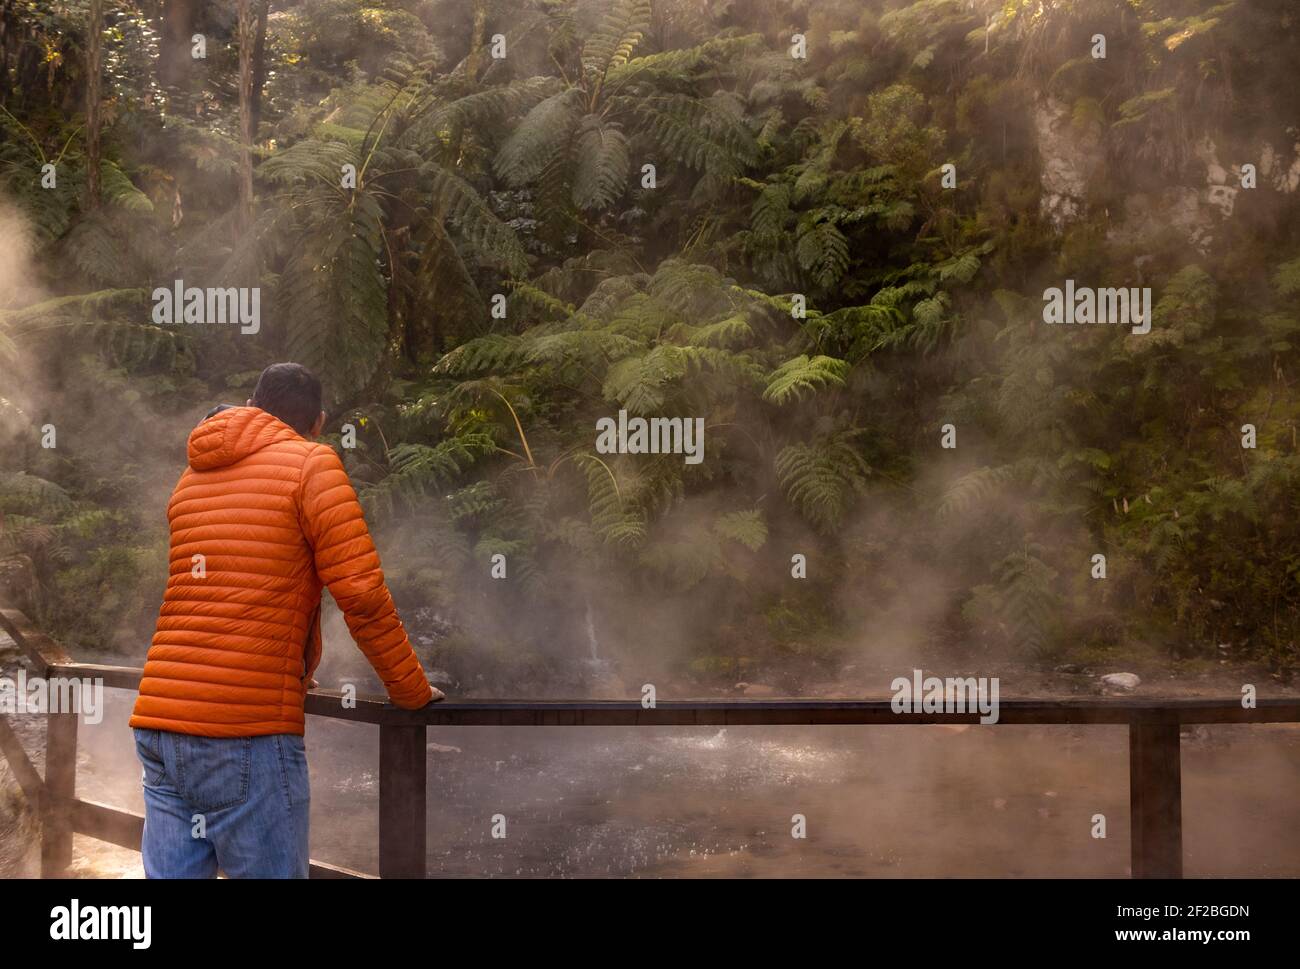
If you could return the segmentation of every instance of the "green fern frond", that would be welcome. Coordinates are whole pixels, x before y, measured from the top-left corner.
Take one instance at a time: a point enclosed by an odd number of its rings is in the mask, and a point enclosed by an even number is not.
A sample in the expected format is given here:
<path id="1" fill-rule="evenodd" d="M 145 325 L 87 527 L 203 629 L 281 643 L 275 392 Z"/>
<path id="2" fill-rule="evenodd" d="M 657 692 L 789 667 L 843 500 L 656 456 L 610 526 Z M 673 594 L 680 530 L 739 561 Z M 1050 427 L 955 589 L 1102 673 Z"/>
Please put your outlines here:
<path id="1" fill-rule="evenodd" d="M 713 529 L 722 538 L 738 542 L 752 551 L 756 551 L 766 543 L 768 535 L 767 524 L 760 510 L 755 509 L 732 512 L 722 515 L 715 521 Z"/>
<path id="2" fill-rule="evenodd" d="M 561 82 L 557 77 L 537 76 L 490 87 L 450 100 L 444 100 L 436 88 L 415 92 L 406 117 L 407 126 L 398 142 L 419 149 L 447 138 L 454 128 L 487 131 L 514 116 L 525 113 L 547 98 L 556 94 Z"/>
<path id="3" fill-rule="evenodd" d="M 636 99 L 626 106 L 638 116 L 642 126 L 669 157 L 697 171 L 728 180 L 738 177 L 757 158 L 757 145 L 752 133 L 744 123 L 743 112 L 735 100 L 723 93 L 705 99 L 699 99 L 684 95 L 657 95 Z"/>
<path id="4" fill-rule="evenodd" d="M 532 108 L 513 130 L 502 146 L 496 157 L 495 166 L 497 173 L 511 185 L 520 186 L 536 181 L 569 143 L 582 115 L 581 92 L 574 87 L 559 92 L 545 99 Z"/>
<path id="5" fill-rule="evenodd" d="M 785 362 L 771 374 L 763 394 L 763 398 L 782 406 L 806 392 L 814 392 L 828 386 L 843 386 L 849 367 L 847 361 L 822 355 L 813 356 L 801 355 Z"/>
<path id="6" fill-rule="evenodd" d="M 748 344 L 754 336 L 753 330 L 748 321 L 746 313 L 742 312 L 718 321 L 696 327 L 686 323 L 678 324 L 669 334 L 675 338 L 679 339 L 691 346 L 725 348 Z"/>
<path id="7" fill-rule="evenodd" d="M 629 170 L 628 140 L 616 122 L 608 122 L 593 114 L 584 117 L 577 127 L 578 163 L 573 186 L 574 200 L 581 208 L 595 210 L 607 208 L 621 197 L 626 188 Z"/>
<path id="8" fill-rule="evenodd" d="M 751 227 L 756 234 L 779 239 L 784 236 L 794 216 L 792 211 L 793 193 L 790 185 L 780 182 L 766 184 L 751 208 Z"/>
<path id="9" fill-rule="evenodd" d="M 490 334 L 466 342 L 444 355 L 434 367 L 434 372 L 454 376 L 463 376 L 511 371 L 526 362 L 528 349 L 525 343 L 517 336 L 501 334 Z"/>
<path id="10" fill-rule="evenodd" d="M 1017 469 L 1013 463 L 999 466 L 985 466 L 964 474 L 948 485 L 939 501 L 937 513 L 941 519 L 957 514 L 963 514 L 1005 488 L 1015 477 Z"/>
<path id="11" fill-rule="evenodd" d="M 622 64 L 611 65 L 605 73 L 605 87 L 614 89 L 630 82 L 659 85 L 671 82 L 679 82 L 696 70 L 707 65 L 734 62 L 765 46 L 761 34 L 748 34 L 714 39 L 694 47 L 667 50 L 633 58 Z"/>
<path id="12" fill-rule="evenodd" d="M 582 50 L 583 69 L 587 75 L 602 79 L 609 70 L 628 64 L 633 52 L 650 28 L 652 9 L 650 0 L 610 0 L 600 23 L 595 32 L 584 44 Z"/>
<path id="13" fill-rule="evenodd" d="M 788 445 L 777 455 L 774 468 L 790 502 L 812 523 L 822 531 L 828 532 L 842 521 L 853 493 L 864 490 L 866 479 L 871 470 L 864 457 L 854 445 L 854 439 L 863 432 L 857 429 L 824 436 L 811 442 Z"/>
<path id="14" fill-rule="evenodd" d="M 449 222 L 485 256 L 511 273 L 521 274 L 527 269 L 527 258 L 514 230 L 501 221 L 488 207 L 480 195 L 465 181 L 447 170 L 437 168 L 425 171 L 429 179 L 429 188 L 438 213 Z"/>
<path id="15" fill-rule="evenodd" d="M 531 335 L 527 343 L 526 360 L 531 363 L 545 363 L 560 365 L 581 361 L 590 367 L 627 357 L 635 353 L 641 348 L 639 343 L 619 333 L 606 330 L 569 330 L 560 332 Z"/>
<path id="16" fill-rule="evenodd" d="M 849 261 L 848 240 L 834 222 L 817 213 L 801 218 L 795 248 L 795 252 L 800 266 L 811 273 L 820 286 L 830 288 L 844 275 Z"/>
<path id="17" fill-rule="evenodd" d="M 506 503 L 507 499 L 497 493 L 492 481 L 482 480 L 452 492 L 446 496 L 449 520 L 455 522 L 467 519 L 481 519 L 501 509 Z"/>
<path id="18" fill-rule="evenodd" d="M 358 192 L 352 205 L 341 205 L 337 212 L 316 212 L 317 221 L 300 240 L 300 248 L 286 267 L 275 296 L 286 324 L 286 348 L 294 359 L 329 378 L 339 397 L 363 387 L 379 364 L 387 329 L 387 279 L 382 269 L 385 252 L 380 207 L 370 195 Z"/>
<path id="19" fill-rule="evenodd" d="M 658 412 L 663 406 L 669 394 L 669 385 L 686 375 L 688 360 L 682 348 L 663 343 L 640 356 L 624 358 L 610 367 L 605 377 L 603 393 L 606 400 L 617 402 L 630 413 L 644 415 Z"/>
<path id="20" fill-rule="evenodd" d="M 445 487 L 481 457 L 495 452 L 498 448 L 489 434 L 469 433 L 457 437 L 449 438 L 433 446 L 411 443 L 397 445 L 389 451 L 390 473 L 378 482 L 363 489 L 360 498 L 365 506 L 393 514 L 398 499 L 408 503 L 427 494 L 429 489 Z"/>
<path id="21" fill-rule="evenodd" d="M 127 175 L 113 162 L 105 160 L 101 164 L 101 191 L 104 199 L 112 204 L 129 211 L 151 213 L 155 209 L 148 195 L 138 189 Z"/>
<path id="22" fill-rule="evenodd" d="M 0 472 L 0 510 L 7 514 L 34 516 L 43 516 L 65 513 L 73 504 L 72 498 L 66 490 L 58 484 L 24 471 L 14 472 Z"/>
<path id="23" fill-rule="evenodd" d="M 624 496 L 614 472 L 605 461 L 592 454 L 577 454 L 573 460 L 586 477 L 591 528 L 608 543 L 635 547 L 645 539 L 646 523 L 643 516 Z"/>

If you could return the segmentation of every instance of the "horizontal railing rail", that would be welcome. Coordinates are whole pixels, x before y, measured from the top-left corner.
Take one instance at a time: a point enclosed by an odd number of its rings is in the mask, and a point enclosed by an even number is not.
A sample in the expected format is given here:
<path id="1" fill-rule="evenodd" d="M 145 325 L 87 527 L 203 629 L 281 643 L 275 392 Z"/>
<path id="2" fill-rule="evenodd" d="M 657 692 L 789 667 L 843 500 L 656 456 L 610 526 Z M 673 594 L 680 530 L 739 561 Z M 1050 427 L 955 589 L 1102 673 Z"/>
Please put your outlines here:
<path id="1" fill-rule="evenodd" d="M 803 698 L 663 700 L 647 706 L 638 700 L 446 700 L 414 711 L 401 709 L 379 697 L 316 689 L 307 694 L 304 710 L 310 715 L 377 725 L 380 729 L 379 877 L 425 877 L 426 844 L 427 727 L 434 726 L 543 726 L 580 727 L 981 724 L 981 712 L 895 712 L 891 699 Z M 1248 707 L 1238 698 L 1178 698 L 1090 697 L 1004 699 L 998 703 L 996 725 L 1124 725 L 1130 736 L 1131 871 L 1134 877 L 1182 877 L 1180 727 L 1190 724 L 1247 724 L 1300 722 L 1300 698 L 1263 698 Z M 0 747 L 25 793 L 40 804 L 43 821 L 43 869 L 48 875 L 68 865 L 73 831 L 139 851 L 143 820 L 139 815 L 75 797 L 76 714 L 48 713 L 45 778 L 39 776 L 10 727 L 0 717 Z M 139 668 L 76 662 L 14 609 L 0 609 L 0 623 L 45 678 L 98 679 L 106 687 L 138 691 L 142 674 Z M 366 877 L 344 868 L 313 861 L 311 877 Z"/>
<path id="2" fill-rule="evenodd" d="M 854 724 L 977 724 L 985 714 L 978 712 L 894 712 L 891 699 L 811 698 L 735 699 L 706 698 L 660 701 L 648 708 L 638 700 L 519 700 L 475 699 L 442 701 L 414 711 L 397 708 L 381 696 L 317 689 L 306 695 L 307 714 L 364 723 L 415 726 L 636 726 Z M 1160 723 L 1187 724 L 1300 722 L 1300 698 L 1259 698 L 1253 708 L 1244 707 L 1239 699 L 1103 697 L 1072 698 L 1016 698 L 999 700 L 998 725 L 1043 725 Z M 106 687 L 137 690 L 142 673 L 138 668 L 71 662 L 49 665 L 49 676 L 100 678 Z"/>

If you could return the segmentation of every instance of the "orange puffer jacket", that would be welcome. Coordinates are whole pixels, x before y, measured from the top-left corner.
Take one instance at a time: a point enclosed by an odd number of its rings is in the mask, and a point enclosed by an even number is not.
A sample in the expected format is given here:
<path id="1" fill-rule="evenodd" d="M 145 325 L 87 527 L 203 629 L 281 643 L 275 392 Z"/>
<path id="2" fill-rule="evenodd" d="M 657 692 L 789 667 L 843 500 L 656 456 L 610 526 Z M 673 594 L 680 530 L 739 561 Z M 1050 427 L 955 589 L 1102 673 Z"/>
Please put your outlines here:
<path id="1" fill-rule="evenodd" d="M 188 464 L 167 506 L 171 530 L 170 576 L 129 726 L 215 737 L 242 737 L 279 733 L 304 734 L 304 692 L 321 655 L 320 612 L 322 582 L 329 589 L 357 642 L 397 705 L 414 709 L 431 701 L 432 691 L 395 610 L 354 491 L 337 454 L 329 446 L 309 442 L 271 414 L 256 407 L 234 407 L 206 419 L 188 437 Z"/>

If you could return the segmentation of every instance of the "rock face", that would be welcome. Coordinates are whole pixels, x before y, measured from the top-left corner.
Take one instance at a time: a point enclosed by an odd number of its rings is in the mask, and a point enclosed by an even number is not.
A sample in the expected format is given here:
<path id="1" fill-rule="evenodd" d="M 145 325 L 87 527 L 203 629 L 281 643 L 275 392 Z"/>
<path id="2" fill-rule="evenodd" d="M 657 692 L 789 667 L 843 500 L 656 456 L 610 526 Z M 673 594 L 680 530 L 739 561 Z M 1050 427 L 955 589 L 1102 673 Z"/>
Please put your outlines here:
<path id="1" fill-rule="evenodd" d="M 1203 166 L 1205 174 L 1203 185 L 1172 185 L 1159 192 L 1130 194 L 1124 199 L 1122 212 L 1107 231 L 1107 240 L 1114 244 L 1131 246 L 1137 249 L 1154 249 L 1157 245 L 1155 237 L 1171 227 L 1202 255 L 1210 251 L 1220 224 L 1232 216 L 1240 189 L 1240 169 L 1227 167 L 1220 162 L 1218 145 L 1206 137 L 1196 147 L 1196 156 Z"/>
<path id="2" fill-rule="evenodd" d="M 1036 106 L 1034 120 L 1042 166 L 1041 182 L 1042 188 L 1040 204 L 1044 216 L 1058 232 L 1081 215 L 1088 182 L 1102 160 L 1100 141 L 1082 142 L 1073 134 L 1069 109 L 1057 99 L 1048 97 Z"/>
<path id="3" fill-rule="evenodd" d="M 1145 247 L 1154 235 L 1172 226 L 1201 254 L 1209 254 L 1219 223 L 1232 217 L 1241 190 L 1242 165 L 1248 162 L 1256 165 L 1259 185 L 1287 195 L 1300 190 L 1300 142 L 1277 149 L 1271 144 L 1232 147 L 1219 145 L 1207 136 L 1194 146 L 1195 156 L 1205 174 L 1202 184 L 1171 185 L 1153 194 L 1136 193 L 1125 198 L 1122 212 L 1113 212 L 1107 239 L 1113 243 Z M 1034 123 L 1041 164 L 1041 213 L 1058 233 L 1083 215 L 1090 181 L 1104 160 L 1104 142 L 1100 125 L 1085 135 L 1075 126 L 1069 105 L 1049 96 L 1035 106 Z"/>
<path id="4" fill-rule="evenodd" d="M 1300 144 L 1292 145 L 1289 158 L 1285 152 L 1276 151 L 1271 144 L 1265 144 L 1260 157 L 1259 172 L 1278 192 L 1291 193 L 1300 189 Z"/>
<path id="5" fill-rule="evenodd" d="M 1132 693 L 1141 683 L 1140 677 L 1132 673 L 1115 673 L 1102 676 L 1100 680 L 1103 692 Z"/>
<path id="6" fill-rule="evenodd" d="M 1240 178 L 1235 172 L 1231 172 L 1219 162 L 1217 147 L 1209 138 L 1204 138 L 1197 147 L 1197 155 L 1206 167 L 1206 184 L 1205 203 L 1216 210 L 1225 218 L 1231 217 L 1240 184 Z"/>

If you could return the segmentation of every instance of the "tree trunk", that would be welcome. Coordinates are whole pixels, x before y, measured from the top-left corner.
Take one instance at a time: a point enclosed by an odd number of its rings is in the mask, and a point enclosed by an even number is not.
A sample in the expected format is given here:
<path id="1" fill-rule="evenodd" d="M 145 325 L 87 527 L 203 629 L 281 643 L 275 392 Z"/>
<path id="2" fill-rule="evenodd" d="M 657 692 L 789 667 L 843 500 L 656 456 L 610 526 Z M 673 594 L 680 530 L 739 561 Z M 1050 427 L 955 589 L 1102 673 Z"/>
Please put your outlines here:
<path id="1" fill-rule="evenodd" d="M 261 117 L 262 94 L 266 76 L 265 47 L 270 0 L 259 0 L 257 7 L 256 39 L 253 56 L 254 62 L 252 88 L 252 130 L 255 137 L 259 128 Z"/>
<path id="2" fill-rule="evenodd" d="M 468 74 L 471 81 L 477 81 L 483 56 L 487 19 L 487 10 L 484 0 L 474 0 L 473 7 L 473 23 L 469 61 Z"/>
<path id="3" fill-rule="evenodd" d="M 191 51 L 193 31 L 197 20 L 198 0 L 166 0 L 163 11 L 161 37 L 159 52 L 159 78 L 164 87 L 176 86 L 188 76 L 188 69 L 193 59 Z"/>
<path id="4" fill-rule="evenodd" d="M 12 0 L 4 0 L 0 5 L 0 103 L 9 104 L 11 88 L 9 78 L 10 74 L 9 65 L 10 61 L 11 29 L 13 6 Z"/>
<path id="5" fill-rule="evenodd" d="M 255 37 L 255 20 L 252 8 L 252 0 L 237 0 L 239 61 L 239 111 L 241 135 L 241 148 L 239 190 L 239 209 L 237 215 L 237 226 L 241 233 L 251 225 L 253 210 L 253 173 L 252 148 L 254 137 L 252 109 L 253 68 Z"/>
<path id="6" fill-rule="evenodd" d="M 89 211 L 99 207 L 101 199 L 100 171 L 101 153 L 100 127 L 101 121 L 100 105 L 101 57 L 103 27 L 103 0 L 90 0 L 88 32 L 86 50 L 86 71 L 87 189 L 86 206 Z"/>

